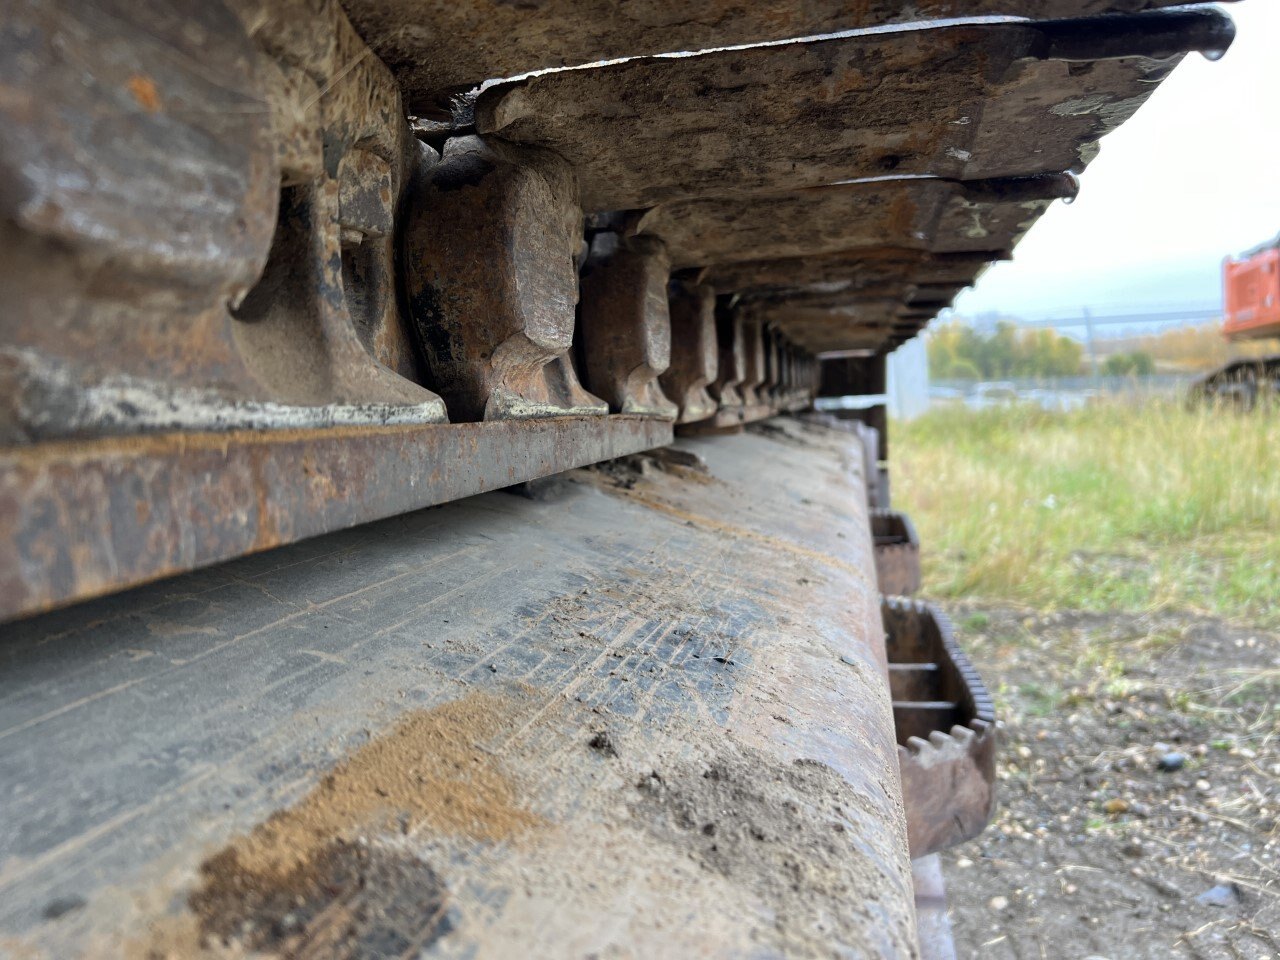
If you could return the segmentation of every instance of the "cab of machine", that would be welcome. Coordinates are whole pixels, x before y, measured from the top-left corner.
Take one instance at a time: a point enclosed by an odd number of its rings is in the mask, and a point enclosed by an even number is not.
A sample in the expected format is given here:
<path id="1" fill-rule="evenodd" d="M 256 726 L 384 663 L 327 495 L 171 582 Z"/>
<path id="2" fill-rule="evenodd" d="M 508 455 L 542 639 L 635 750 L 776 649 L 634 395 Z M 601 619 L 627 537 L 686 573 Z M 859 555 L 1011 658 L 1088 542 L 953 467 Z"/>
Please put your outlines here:
<path id="1" fill-rule="evenodd" d="M 1228 259 L 1224 264 L 1224 287 L 1225 317 L 1223 331 L 1227 339 L 1248 339 L 1280 335 L 1280 237 L 1266 245 L 1256 249 L 1238 259 Z"/>

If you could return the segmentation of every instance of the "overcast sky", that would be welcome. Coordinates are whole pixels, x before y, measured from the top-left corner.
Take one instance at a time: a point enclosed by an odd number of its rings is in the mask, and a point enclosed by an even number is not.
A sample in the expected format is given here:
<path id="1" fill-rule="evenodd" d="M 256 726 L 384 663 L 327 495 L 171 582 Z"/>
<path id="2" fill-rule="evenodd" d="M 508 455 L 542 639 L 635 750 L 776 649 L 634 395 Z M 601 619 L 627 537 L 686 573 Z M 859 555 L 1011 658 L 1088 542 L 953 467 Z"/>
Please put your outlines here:
<path id="1" fill-rule="evenodd" d="M 1280 0 L 1245 0 L 1225 6 L 1237 23 L 1237 39 L 1226 57 L 1213 63 L 1196 54 L 1189 56 L 1126 125 L 1102 141 L 1100 155 L 1083 175 L 1080 196 L 1072 206 L 1057 201 L 1021 243 L 1012 262 L 998 264 L 956 302 L 956 313 L 971 316 L 990 310 L 1031 319 L 1078 315 L 1085 306 L 1097 313 L 1153 312 L 1179 305 L 1206 307 L 1220 302 L 1220 262 L 1280 233 Z"/>

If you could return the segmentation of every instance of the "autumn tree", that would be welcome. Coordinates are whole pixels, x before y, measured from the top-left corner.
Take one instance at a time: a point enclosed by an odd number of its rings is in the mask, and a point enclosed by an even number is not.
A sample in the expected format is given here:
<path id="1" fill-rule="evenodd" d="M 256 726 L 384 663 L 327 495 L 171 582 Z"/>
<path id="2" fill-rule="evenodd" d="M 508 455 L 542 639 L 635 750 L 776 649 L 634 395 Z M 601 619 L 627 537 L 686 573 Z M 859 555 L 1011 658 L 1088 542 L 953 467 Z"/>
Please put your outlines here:
<path id="1" fill-rule="evenodd" d="M 990 333 L 981 333 L 968 324 L 953 321 L 931 330 L 927 347 L 931 375 L 938 379 L 993 379 L 1073 376 L 1079 374 L 1083 355 L 1081 344 L 1050 329 L 1020 330 L 1012 323 L 1000 321 Z"/>

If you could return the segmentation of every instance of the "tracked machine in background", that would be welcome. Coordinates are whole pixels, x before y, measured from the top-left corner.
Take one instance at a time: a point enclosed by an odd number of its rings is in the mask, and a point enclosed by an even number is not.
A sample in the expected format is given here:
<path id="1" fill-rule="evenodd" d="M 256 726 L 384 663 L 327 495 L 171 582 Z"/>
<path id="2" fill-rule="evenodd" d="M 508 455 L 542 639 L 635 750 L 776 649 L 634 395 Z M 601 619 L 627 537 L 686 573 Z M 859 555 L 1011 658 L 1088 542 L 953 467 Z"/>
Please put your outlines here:
<path id="1" fill-rule="evenodd" d="M 1075 196 L 1078 173 L 1188 52 L 1221 55 L 1234 29 L 1217 7 L 1172 0 L 926 0 L 703 2 L 342 0 L 16 0 L 0 25 L 0 517 L 0 618 L 11 663 L 0 707 L 5 782 L 19 784 L 0 818 L 0 943 L 48 957 L 119 950 L 150 956 L 245 948 L 312 956 L 748 952 L 912 956 L 917 949 L 909 862 L 978 832 L 991 811 L 994 738 L 990 703 L 936 610 L 877 596 L 876 567 L 892 593 L 917 587 L 919 544 L 908 519 L 890 511 L 884 405 L 846 421 L 809 412 L 816 397 L 883 394 L 885 357 L 1012 248 L 1054 200 Z M 571 474 L 569 501 L 460 499 L 607 460 L 606 470 Z M 441 504 L 388 525 L 350 527 Z M 699 818 L 736 809 L 737 827 Z M 243 843 L 202 862 L 210 843 Z M 607 855 L 618 872 L 590 872 Z"/>
<path id="2" fill-rule="evenodd" d="M 1280 236 L 1237 257 L 1226 260 L 1223 269 L 1224 310 L 1223 335 L 1231 343 L 1280 338 Z M 1190 389 L 1191 402 L 1217 401 L 1228 402 L 1250 411 L 1262 400 L 1273 400 L 1280 391 L 1280 352 L 1234 360 L 1198 380 Z"/>

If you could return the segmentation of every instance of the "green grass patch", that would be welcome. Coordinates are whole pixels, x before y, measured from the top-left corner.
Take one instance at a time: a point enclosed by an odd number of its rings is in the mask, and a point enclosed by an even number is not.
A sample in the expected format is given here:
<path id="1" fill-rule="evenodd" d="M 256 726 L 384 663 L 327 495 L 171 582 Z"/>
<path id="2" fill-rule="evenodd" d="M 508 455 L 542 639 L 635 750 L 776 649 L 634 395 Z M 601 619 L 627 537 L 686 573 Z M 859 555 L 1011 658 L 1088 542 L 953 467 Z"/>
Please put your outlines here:
<path id="1" fill-rule="evenodd" d="M 1178 403 L 1152 402 L 1140 405 L 1105 403 L 1063 414 L 1017 405 L 977 411 L 947 406 L 894 429 L 895 495 L 915 522 L 922 539 L 925 581 L 931 595 L 1019 601 L 1049 608 L 1106 609 L 1190 608 L 1274 626 L 1280 623 L 1280 493 L 1280 412 L 1188 411 Z"/>
<path id="2" fill-rule="evenodd" d="M 1017 690 L 1024 703 L 1023 712 L 1029 716 L 1042 718 L 1054 715 L 1063 700 L 1063 694 L 1055 685 L 1035 683 L 1022 684 Z"/>

